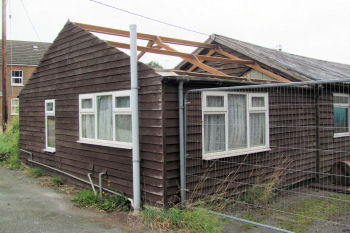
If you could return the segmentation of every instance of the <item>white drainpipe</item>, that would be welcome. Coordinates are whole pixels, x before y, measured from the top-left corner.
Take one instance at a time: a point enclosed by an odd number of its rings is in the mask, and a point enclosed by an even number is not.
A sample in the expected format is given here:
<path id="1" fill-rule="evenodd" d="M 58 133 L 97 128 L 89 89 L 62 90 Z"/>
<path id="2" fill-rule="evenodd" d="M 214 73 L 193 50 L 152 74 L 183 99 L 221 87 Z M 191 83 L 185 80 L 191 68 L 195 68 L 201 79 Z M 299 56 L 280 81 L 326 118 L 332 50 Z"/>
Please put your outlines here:
<path id="1" fill-rule="evenodd" d="M 133 190 L 134 212 L 138 213 L 140 209 L 141 200 L 140 181 L 140 166 L 139 143 L 139 126 L 138 103 L 138 80 L 137 57 L 137 40 L 136 25 L 130 25 L 130 59 L 131 81 L 131 98 L 132 120 L 132 141 L 133 147 L 132 151 L 133 173 Z"/>

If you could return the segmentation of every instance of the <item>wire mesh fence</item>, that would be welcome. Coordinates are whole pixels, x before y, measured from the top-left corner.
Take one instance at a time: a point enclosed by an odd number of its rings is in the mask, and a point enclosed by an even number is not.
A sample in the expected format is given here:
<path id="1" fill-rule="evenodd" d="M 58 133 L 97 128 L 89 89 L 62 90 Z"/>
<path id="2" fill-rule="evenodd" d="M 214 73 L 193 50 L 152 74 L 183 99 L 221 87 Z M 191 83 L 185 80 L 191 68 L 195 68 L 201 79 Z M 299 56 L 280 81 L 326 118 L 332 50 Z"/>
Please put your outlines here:
<path id="1" fill-rule="evenodd" d="M 186 153 L 186 189 L 187 203 L 203 203 L 221 212 L 299 232 L 336 232 L 350 229 L 350 126 L 349 122 L 350 84 L 346 82 L 307 82 L 306 83 L 247 86 L 193 90 L 187 93 L 185 117 Z"/>

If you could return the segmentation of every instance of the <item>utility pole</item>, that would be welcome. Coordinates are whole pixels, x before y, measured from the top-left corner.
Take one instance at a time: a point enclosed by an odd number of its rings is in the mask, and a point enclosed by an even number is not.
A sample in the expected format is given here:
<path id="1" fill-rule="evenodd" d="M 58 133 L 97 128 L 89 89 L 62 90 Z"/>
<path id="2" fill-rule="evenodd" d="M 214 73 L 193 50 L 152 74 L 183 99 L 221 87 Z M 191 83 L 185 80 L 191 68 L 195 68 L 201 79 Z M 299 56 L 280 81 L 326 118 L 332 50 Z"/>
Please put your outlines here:
<path id="1" fill-rule="evenodd" d="M 7 87 L 6 89 L 7 81 L 7 65 L 6 38 L 6 0 L 2 0 L 2 124 L 3 132 L 7 131 L 6 130 L 7 120 L 8 116 L 7 111 Z"/>

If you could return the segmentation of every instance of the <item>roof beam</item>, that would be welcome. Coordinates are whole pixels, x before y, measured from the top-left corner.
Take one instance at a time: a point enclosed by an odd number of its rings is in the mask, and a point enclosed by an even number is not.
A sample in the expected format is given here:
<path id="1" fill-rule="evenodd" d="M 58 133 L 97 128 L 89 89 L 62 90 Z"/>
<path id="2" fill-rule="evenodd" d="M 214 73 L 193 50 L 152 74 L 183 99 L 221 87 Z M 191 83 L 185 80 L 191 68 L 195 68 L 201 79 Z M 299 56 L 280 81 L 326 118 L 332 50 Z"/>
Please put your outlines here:
<path id="1" fill-rule="evenodd" d="M 194 58 L 193 54 L 186 53 L 174 51 L 162 50 L 151 47 L 137 46 L 138 51 L 142 51 L 147 52 L 164 55 L 174 56 L 182 58 L 184 57 L 187 58 Z M 255 62 L 248 60 L 237 60 L 228 58 L 214 57 L 202 55 L 195 55 L 198 59 L 200 59 L 212 61 L 225 63 L 242 64 L 251 64 Z M 130 49 L 130 45 L 129 44 L 111 41 L 105 41 L 109 44 L 114 47 L 122 48 L 126 49 Z"/>
<path id="2" fill-rule="evenodd" d="M 154 41 L 153 40 L 149 40 L 147 45 L 145 46 L 151 48 L 152 48 L 154 43 Z M 137 58 L 138 60 L 147 52 L 143 51 L 142 51 L 138 54 Z"/>
<path id="3" fill-rule="evenodd" d="M 91 32 L 101 33 L 111 35 L 113 35 L 125 37 L 130 37 L 130 33 L 131 32 L 118 29 L 115 29 L 97 26 L 79 23 L 74 22 L 74 24 L 82 28 Z M 165 43 L 176 44 L 180 45 L 196 47 L 205 48 L 217 48 L 217 45 L 197 42 L 185 40 L 166 37 L 160 37 L 163 42 Z M 149 34 L 139 33 L 137 33 L 137 37 L 138 39 L 147 40 L 154 40 L 158 37 L 157 36 Z"/>
<path id="4" fill-rule="evenodd" d="M 291 82 L 291 81 L 283 77 L 272 72 L 261 67 L 257 64 L 244 64 L 247 66 L 268 76 L 277 80 L 281 82 Z M 240 59 L 240 58 L 231 54 L 226 52 L 219 48 L 215 50 L 220 54 L 225 56 L 229 58 L 236 59 Z"/>
<path id="5" fill-rule="evenodd" d="M 187 68 L 187 72 L 191 72 L 197 68 L 197 66 L 193 65 L 188 69 Z M 210 50 L 209 51 L 206 55 L 206 56 L 210 56 L 215 53 L 215 50 L 212 49 Z M 203 62 L 203 60 L 199 60 L 202 62 Z"/>

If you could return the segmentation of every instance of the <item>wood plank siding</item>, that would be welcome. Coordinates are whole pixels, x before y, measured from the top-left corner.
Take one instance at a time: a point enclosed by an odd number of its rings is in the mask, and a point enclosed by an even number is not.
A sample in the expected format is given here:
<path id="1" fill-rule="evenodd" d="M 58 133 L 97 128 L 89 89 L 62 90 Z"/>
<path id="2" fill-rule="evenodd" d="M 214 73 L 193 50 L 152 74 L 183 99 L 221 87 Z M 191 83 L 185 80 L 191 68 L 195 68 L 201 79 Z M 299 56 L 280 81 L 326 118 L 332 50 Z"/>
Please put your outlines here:
<path id="1" fill-rule="evenodd" d="M 98 175 L 103 169 L 107 169 L 107 175 L 103 177 L 103 185 L 111 184 L 110 189 L 127 195 L 132 198 L 132 150 L 77 143 L 79 136 L 79 94 L 126 90 L 130 89 L 130 59 L 128 55 L 110 46 L 92 34 L 71 23 L 67 23 L 45 55 L 32 77 L 20 95 L 20 148 L 33 152 L 34 160 L 60 169 L 87 180 L 87 173 L 93 172 L 94 182 L 98 182 Z M 139 81 L 140 141 L 142 196 L 146 203 L 163 207 L 164 199 L 163 139 L 162 86 L 158 75 L 152 69 L 142 63 L 138 63 L 139 75 Z M 56 99 L 56 153 L 44 152 L 45 144 L 45 122 L 44 103 L 45 99 Z M 29 156 L 21 151 L 21 161 L 25 161 Z M 68 182 L 77 183 L 77 182 L 65 176 Z"/>

